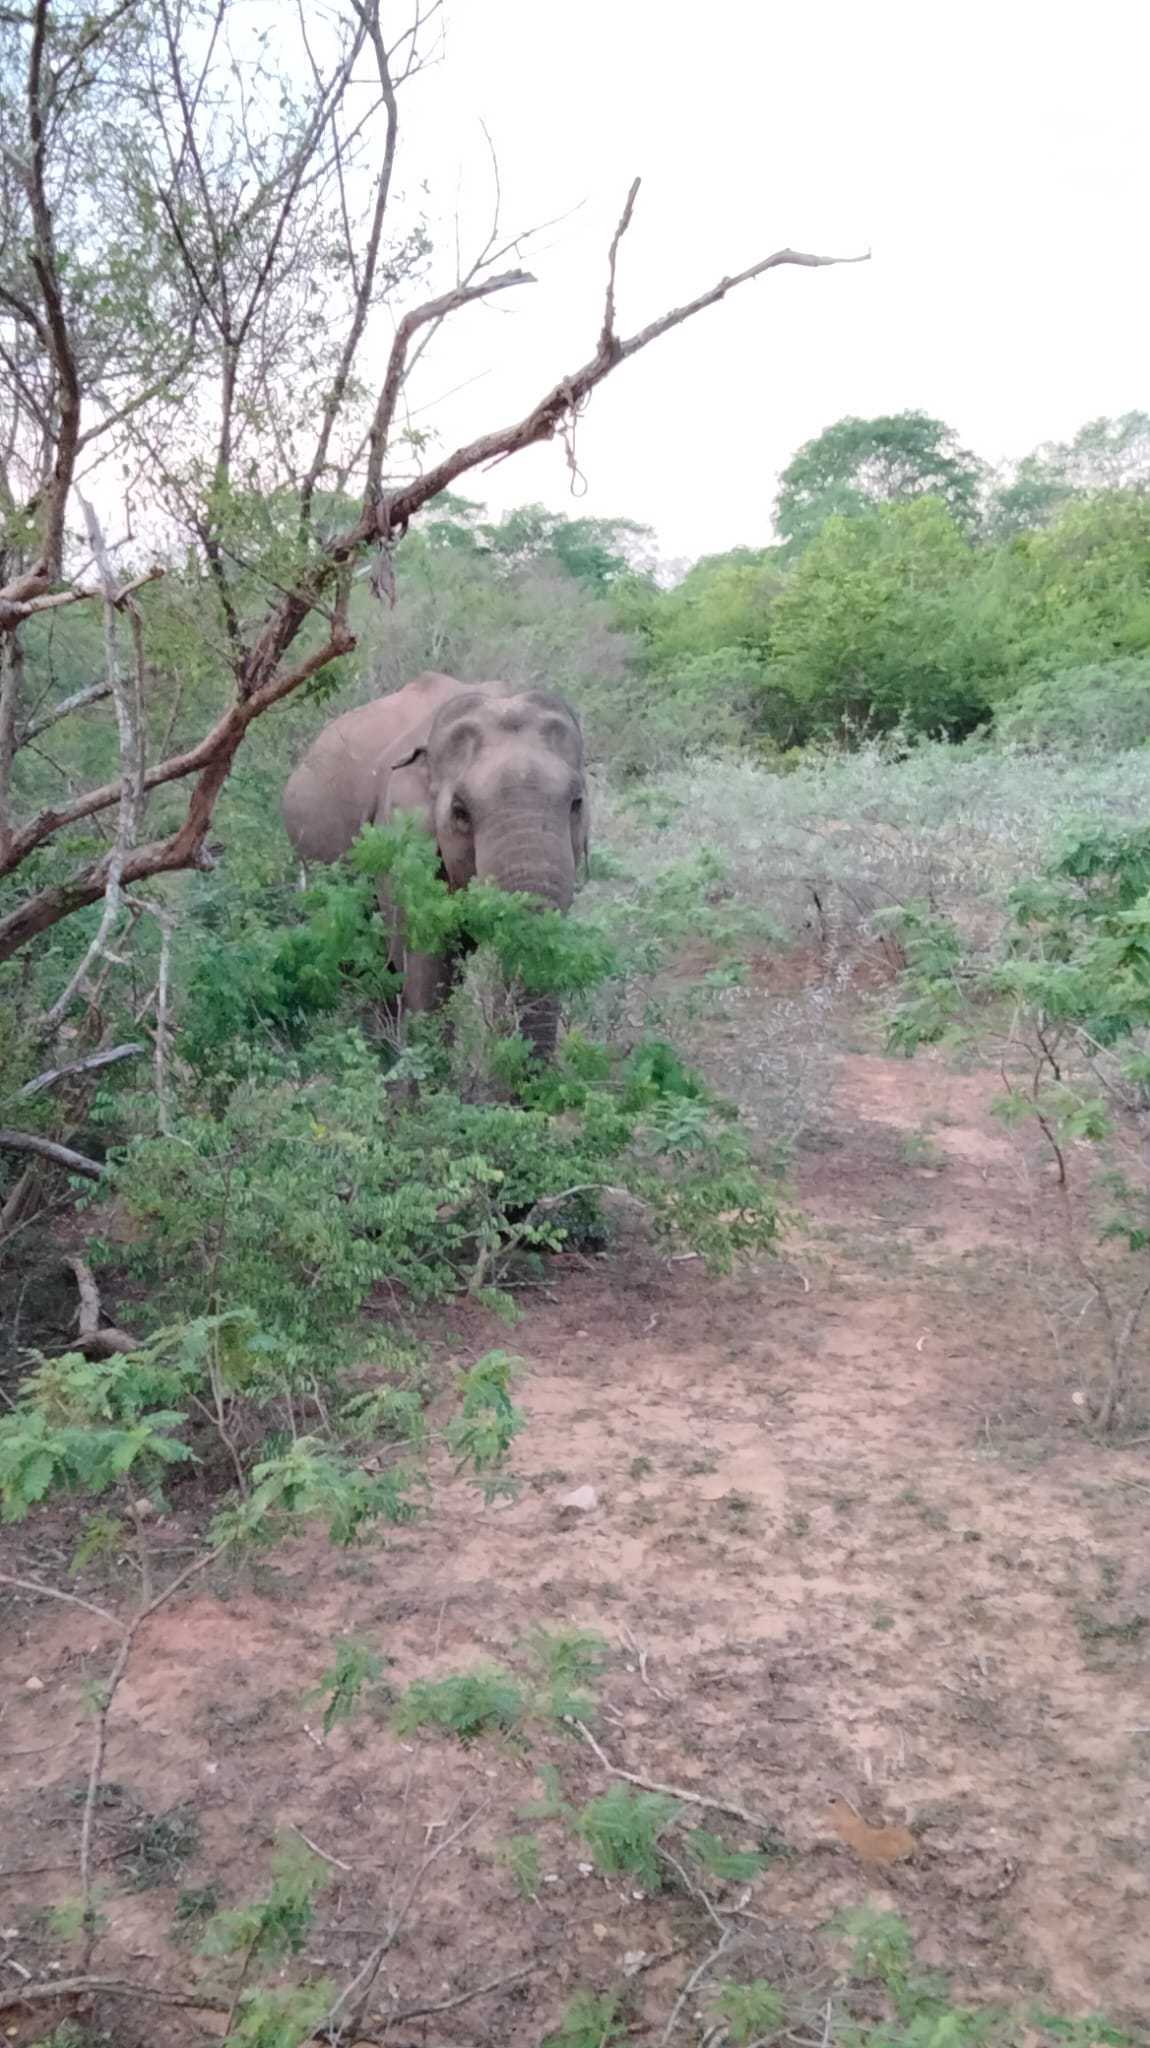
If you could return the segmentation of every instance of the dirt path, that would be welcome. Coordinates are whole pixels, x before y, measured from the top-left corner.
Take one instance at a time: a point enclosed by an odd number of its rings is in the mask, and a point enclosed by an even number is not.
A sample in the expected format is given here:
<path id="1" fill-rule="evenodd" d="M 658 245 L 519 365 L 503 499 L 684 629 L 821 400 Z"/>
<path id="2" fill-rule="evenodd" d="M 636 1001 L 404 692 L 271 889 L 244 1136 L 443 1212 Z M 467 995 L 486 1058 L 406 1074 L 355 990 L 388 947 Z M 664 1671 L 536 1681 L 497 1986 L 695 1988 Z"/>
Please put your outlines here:
<path id="1" fill-rule="evenodd" d="M 812 1935 L 837 1909 L 872 1899 L 897 1911 L 969 1994 L 1043 1997 L 1068 2013 L 1150 2014 L 1147 1955 L 1150 1577 L 1150 1473 L 1144 1448 L 1105 1453 L 1084 1441 L 1023 1266 L 1030 1218 L 1010 1147 L 988 1113 L 993 1079 L 854 1054 L 839 1061 L 829 1141 L 807 1147 L 796 1174 L 805 1227 L 785 1261 L 721 1282 L 638 1250 L 589 1263 L 569 1259 L 512 1336 L 474 1308 L 453 1311 L 441 1348 L 465 1358 L 507 1343 L 526 1360 L 520 1497 L 486 1508 L 471 1485 L 442 1483 L 428 1524 L 362 1555 L 301 1544 L 239 1586 L 221 1586 L 156 1619 L 115 1711 L 107 1776 L 152 1815 L 183 1801 L 197 1810 L 203 1843 L 179 1883 L 218 1882 L 231 1899 L 260 1884 L 275 1829 L 293 1823 L 352 1869 L 336 1872 L 307 1955 L 336 1974 L 365 1955 L 380 1915 L 451 1818 L 483 1805 L 466 1836 L 432 1864 L 380 1981 L 379 2009 L 435 2002 L 535 1962 L 538 1974 L 387 2040 L 533 2048 L 576 1985 L 617 1983 L 628 1952 L 655 1956 L 684 1944 L 683 1902 L 641 1898 L 588 1872 L 582 1848 L 557 1823 L 543 1823 L 539 1901 L 524 1903 L 494 1852 L 550 1761 L 571 1799 L 605 1790 L 603 1771 L 576 1738 L 548 1731 L 528 1749 L 395 1733 L 362 1718 L 320 1742 L 302 1697 L 343 1631 L 378 1643 L 395 1686 L 490 1659 L 520 1662 L 523 1632 L 538 1621 L 597 1629 L 616 1651 L 601 1688 L 603 1747 L 632 1771 L 725 1794 L 772 1819 L 784 1848 L 753 1890 L 766 1973 L 802 1969 Z M 77 1614 L 21 1609 L 3 1678 L 5 1751 L 60 1738 L 52 1754 L 11 1760 L 3 1866 L 62 1860 L 75 1836 L 74 1788 L 85 1756 L 84 1684 L 102 1667 L 100 1627 Z M 171 1975 L 172 1887 L 107 1895 L 108 1954 L 135 1974 Z M 909 1823 L 918 1853 L 889 1872 L 863 1869 L 823 1817 L 837 1791 L 874 1819 Z M 640 1977 L 646 2013 L 664 2018 L 685 1970 L 678 1954 Z M 61 1879 L 13 1880 L 0 1911 L 14 1927 Z M 131 2016 L 141 2041 L 189 2041 L 183 2019 Z M 589 1513 L 560 1505 L 583 1485 L 598 1496 Z"/>

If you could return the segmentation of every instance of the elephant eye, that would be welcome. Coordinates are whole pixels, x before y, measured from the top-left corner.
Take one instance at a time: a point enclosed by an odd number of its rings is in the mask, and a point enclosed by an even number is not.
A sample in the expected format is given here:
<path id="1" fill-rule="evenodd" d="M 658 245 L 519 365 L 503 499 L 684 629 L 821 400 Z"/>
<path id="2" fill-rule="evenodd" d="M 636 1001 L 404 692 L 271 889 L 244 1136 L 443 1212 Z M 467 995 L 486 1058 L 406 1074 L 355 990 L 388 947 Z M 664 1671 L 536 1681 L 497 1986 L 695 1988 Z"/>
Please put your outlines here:
<path id="1" fill-rule="evenodd" d="M 454 799 L 451 806 L 451 820 L 453 824 L 462 829 L 467 829 L 470 825 L 470 815 L 466 807 L 460 799 Z"/>
<path id="2" fill-rule="evenodd" d="M 576 796 L 572 801 L 571 809 L 573 817 L 581 814 L 584 806 L 582 796 Z"/>

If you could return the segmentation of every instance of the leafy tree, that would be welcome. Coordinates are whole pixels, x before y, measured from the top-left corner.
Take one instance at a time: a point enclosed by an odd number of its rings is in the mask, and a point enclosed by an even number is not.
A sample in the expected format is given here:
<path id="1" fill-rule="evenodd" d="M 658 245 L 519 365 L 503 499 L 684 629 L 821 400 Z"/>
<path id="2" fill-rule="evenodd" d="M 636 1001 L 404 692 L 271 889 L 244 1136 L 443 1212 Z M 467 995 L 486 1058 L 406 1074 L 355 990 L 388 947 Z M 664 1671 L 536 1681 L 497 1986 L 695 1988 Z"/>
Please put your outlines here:
<path id="1" fill-rule="evenodd" d="M 498 562 L 516 570 L 550 560 L 577 582 L 601 593 L 640 567 L 652 537 L 649 529 L 629 519 L 572 518 L 536 504 L 515 509 L 498 522 L 485 524 L 478 529 L 484 545 Z"/>
<path id="2" fill-rule="evenodd" d="M 975 582 L 976 558 L 952 517 L 936 498 L 886 505 L 855 517 L 831 519 L 799 559 L 773 610 L 770 678 L 788 692 L 807 734 L 890 729 L 902 723 L 912 732 L 962 736 L 989 716 L 994 673 L 1002 654 L 981 616 Z"/>
<path id="3" fill-rule="evenodd" d="M 988 607 L 997 611 L 1003 632 L 1013 643 L 1012 661 L 1021 680 L 1031 675 L 1142 652 L 1150 645 L 1150 495 L 1129 491 L 1113 491 L 1066 503 L 1048 528 L 1022 536 L 987 560 L 982 579 Z"/>
<path id="4" fill-rule="evenodd" d="M 977 457 L 959 444 L 953 428 L 919 410 L 868 419 L 847 416 L 801 447 L 783 473 L 774 513 L 777 530 L 794 551 L 810 543 L 831 516 L 850 517 L 877 505 L 902 503 L 925 495 L 941 499 L 958 525 L 969 530 L 976 522 L 983 466 Z"/>
<path id="5" fill-rule="evenodd" d="M 1085 424 L 1069 443 L 1048 442 L 1021 460 L 1010 477 L 992 491 L 988 505 L 987 526 L 993 537 L 1003 539 L 1050 524 L 1069 499 L 1122 490 L 1146 490 L 1150 485 L 1150 413 L 1131 411 L 1116 418 L 1101 417 Z"/>

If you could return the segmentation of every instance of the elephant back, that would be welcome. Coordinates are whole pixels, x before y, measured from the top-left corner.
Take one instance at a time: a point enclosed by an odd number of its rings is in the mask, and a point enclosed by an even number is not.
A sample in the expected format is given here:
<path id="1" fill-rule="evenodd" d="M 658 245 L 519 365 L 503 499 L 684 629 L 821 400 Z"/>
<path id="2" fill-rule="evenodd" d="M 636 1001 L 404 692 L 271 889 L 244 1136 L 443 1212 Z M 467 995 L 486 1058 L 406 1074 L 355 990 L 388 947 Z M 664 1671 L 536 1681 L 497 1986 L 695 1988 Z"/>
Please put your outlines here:
<path id="1" fill-rule="evenodd" d="M 392 764 L 424 743 L 438 709 L 453 697 L 477 686 L 434 672 L 425 672 L 397 691 L 341 714 L 322 728 L 287 781 L 282 798 L 283 821 L 297 855 L 305 862 L 332 863 L 345 854 L 375 810 L 380 784 Z"/>

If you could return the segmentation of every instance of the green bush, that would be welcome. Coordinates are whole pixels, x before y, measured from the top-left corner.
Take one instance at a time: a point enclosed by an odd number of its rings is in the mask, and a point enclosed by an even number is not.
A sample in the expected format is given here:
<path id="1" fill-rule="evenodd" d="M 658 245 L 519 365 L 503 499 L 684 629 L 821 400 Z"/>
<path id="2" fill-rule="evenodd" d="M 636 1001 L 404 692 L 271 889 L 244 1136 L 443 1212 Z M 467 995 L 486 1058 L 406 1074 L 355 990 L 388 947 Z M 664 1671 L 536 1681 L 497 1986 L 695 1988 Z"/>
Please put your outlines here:
<path id="1" fill-rule="evenodd" d="M 1003 744 L 1059 753 L 1068 751 L 1113 752 L 1144 745 L 1150 736 L 1150 658 L 1129 657 L 1062 669 L 1025 685 L 1001 707 L 994 721 L 994 736 Z"/>

